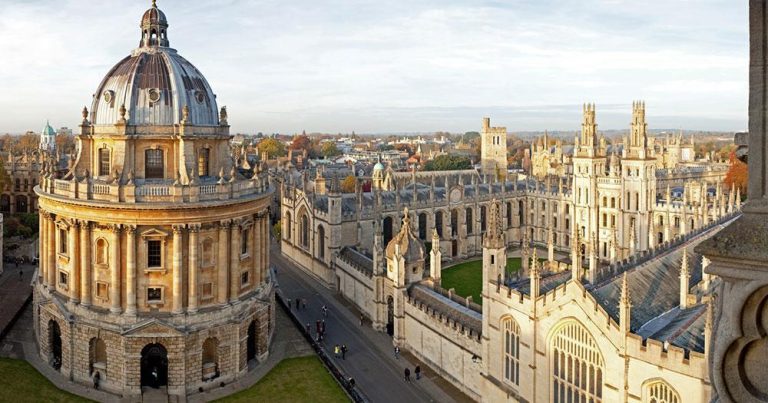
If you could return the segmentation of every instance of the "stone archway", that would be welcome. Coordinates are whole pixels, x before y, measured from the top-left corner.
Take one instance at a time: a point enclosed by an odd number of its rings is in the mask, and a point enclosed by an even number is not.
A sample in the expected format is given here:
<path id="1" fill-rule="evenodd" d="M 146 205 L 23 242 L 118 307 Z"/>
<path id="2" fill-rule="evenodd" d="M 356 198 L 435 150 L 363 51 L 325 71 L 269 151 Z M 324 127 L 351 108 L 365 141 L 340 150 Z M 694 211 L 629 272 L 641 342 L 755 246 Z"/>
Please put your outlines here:
<path id="1" fill-rule="evenodd" d="M 247 338 L 247 361 L 250 361 L 256 359 L 257 351 L 257 341 L 258 341 L 256 329 L 256 321 L 252 321 L 248 327 Z"/>
<path id="2" fill-rule="evenodd" d="M 394 332 L 394 301 L 391 295 L 387 297 L 387 319 L 386 330 L 388 335 L 393 336 Z"/>
<path id="3" fill-rule="evenodd" d="M 62 345 L 61 330 L 59 325 L 55 320 L 51 319 L 48 326 L 49 339 L 50 357 L 50 364 L 57 370 L 61 369 L 62 361 Z"/>
<path id="4" fill-rule="evenodd" d="M 141 352 L 141 386 L 145 387 L 159 388 L 167 385 L 168 375 L 168 365 L 167 350 L 162 344 L 156 343 L 152 343 L 145 346 Z"/>

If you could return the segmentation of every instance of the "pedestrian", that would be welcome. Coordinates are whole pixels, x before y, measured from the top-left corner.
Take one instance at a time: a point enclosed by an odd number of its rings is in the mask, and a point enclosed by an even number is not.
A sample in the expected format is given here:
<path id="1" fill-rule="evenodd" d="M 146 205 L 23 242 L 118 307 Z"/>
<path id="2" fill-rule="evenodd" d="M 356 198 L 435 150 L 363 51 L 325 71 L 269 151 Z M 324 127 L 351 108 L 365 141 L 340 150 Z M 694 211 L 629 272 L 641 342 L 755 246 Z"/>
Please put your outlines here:
<path id="1" fill-rule="evenodd" d="M 19 269 L 19 281 L 22 281 L 23 277 L 23 270 L 21 269 Z"/>
<path id="2" fill-rule="evenodd" d="M 100 372 L 98 371 L 96 371 L 93 377 L 93 381 L 94 389 L 98 390 L 99 389 L 100 377 Z"/>
<path id="3" fill-rule="evenodd" d="M 321 321 L 321 328 L 323 335 L 326 331 L 326 324 L 324 319 L 322 320 Z"/>
<path id="4" fill-rule="evenodd" d="M 417 381 L 418 379 L 419 381 L 421 372 L 420 365 L 417 365 L 414 370 L 416 379 Z"/>
<path id="5" fill-rule="evenodd" d="M 302 299 L 302 310 L 306 310 L 306 299 Z"/>
<path id="6" fill-rule="evenodd" d="M 311 326 L 309 322 L 307 322 L 306 325 L 306 333 L 309 335 L 311 335 Z"/>
<path id="7" fill-rule="evenodd" d="M 345 360 L 345 356 L 348 350 L 346 345 L 344 344 L 342 344 L 341 349 L 341 355 L 343 360 Z"/>
<path id="8" fill-rule="evenodd" d="M 360 316 L 360 326 L 363 326 L 364 322 L 364 314 L 361 313 Z"/>
<path id="9" fill-rule="evenodd" d="M 316 320 L 316 331 L 319 335 L 320 334 L 322 329 L 321 328 L 321 324 L 320 320 Z"/>
<path id="10" fill-rule="evenodd" d="M 296 309 L 299 310 L 300 308 L 300 299 L 298 298 L 297 297 L 295 301 Z"/>
<path id="11" fill-rule="evenodd" d="M 411 381 L 410 376 L 410 369 L 406 367 L 404 371 L 404 377 L 406 382 L 410 382 Z"/>
<path id="12" fill-rule="evenodd" d="M 354 388 L 355 386 L 355 382 L 354 378 L 350 377 L 348 381 L 348 383 L 350 387 L 350 388 Z"/>
<path id="13" fill-rule="evenodd" d="M 337 344 L 335 344 L 334 349 L 334 354 L 336 358 L 340 358 L 339 357 L 341 353 L 341 350 L 339 345 Z"/>
<path id="14" fill-rule="evenodd" d="M 292 301 L 289 297 L 287 300 L 287 305 L 290 311 L 292 308 Z"/>
<path id="15" fill-rule="evenodd" d="M 394 354 L 396 359 L 399 359 L 400 349 L 397 345 L 394 349 Z"/>

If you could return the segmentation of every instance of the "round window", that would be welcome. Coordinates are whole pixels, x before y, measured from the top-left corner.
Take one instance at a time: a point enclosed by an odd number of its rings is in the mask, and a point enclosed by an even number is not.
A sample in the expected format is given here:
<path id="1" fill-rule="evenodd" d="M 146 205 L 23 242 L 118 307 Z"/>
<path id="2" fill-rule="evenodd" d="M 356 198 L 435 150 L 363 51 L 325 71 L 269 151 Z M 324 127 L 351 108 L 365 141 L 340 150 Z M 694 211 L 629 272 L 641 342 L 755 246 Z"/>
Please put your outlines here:
<path id="1" fill-rule="evenodd" d="M 113 91 L 109 90 L 107 90 L 103 92 L 103 98 L 106 103 L 111 104 L 113 100 L 114 96 L 114 95 Z"/>
<path id="2" fill-rule="evenodd" d="M 195 99 L 196 99 L 198 103 L 203 103 L 205 99 L 205 94 L 201 91 L 197 90 L 196 92 L 195 90 Z"/>
<path id="3" fill-rule="evenodd" d="M 148 92 L 148 96 L 150 101 L 153 102 L 158 102 L 160 99 L 160 92 L 156 89 L 150 89 Z"/>

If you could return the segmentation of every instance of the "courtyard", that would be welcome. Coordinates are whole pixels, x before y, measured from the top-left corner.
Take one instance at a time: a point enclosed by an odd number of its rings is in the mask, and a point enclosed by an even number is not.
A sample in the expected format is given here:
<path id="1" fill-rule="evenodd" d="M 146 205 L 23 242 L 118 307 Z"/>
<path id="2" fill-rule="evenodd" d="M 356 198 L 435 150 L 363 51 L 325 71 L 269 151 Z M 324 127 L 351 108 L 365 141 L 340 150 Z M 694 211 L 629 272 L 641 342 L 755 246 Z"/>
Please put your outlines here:
<path id="1" fill-rule="evenodd" d="M 482 304 L 482 259 L 460 263 L 442 270 L 441 277 L 441 286 L 446 289 L 453 288 L 458 295 L 465 297 L 472 296 L 472 300 L 478 304 Z M 506 269 L 507 273 L 515 273 L 521 268 L 521 258 L 517 257 L 511 257 L 507 259 Z"/>

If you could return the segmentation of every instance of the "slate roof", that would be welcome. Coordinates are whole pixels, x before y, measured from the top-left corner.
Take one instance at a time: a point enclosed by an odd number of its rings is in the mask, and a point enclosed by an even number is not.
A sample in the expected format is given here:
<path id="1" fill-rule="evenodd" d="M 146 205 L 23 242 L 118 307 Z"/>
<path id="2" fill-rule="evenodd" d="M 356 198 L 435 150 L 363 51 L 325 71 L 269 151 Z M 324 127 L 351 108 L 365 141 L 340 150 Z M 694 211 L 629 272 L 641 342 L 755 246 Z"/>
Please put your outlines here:
<path id="1" fill-rule="evenodd" d="M 473 334 L 480 335 L 482 332 L 482 314 L 474 311 L 438 293 L 425 284 L 415 284 L 408 290 L 409 296 L 419 302 L 423 303 L 438 312 L 454 321 L 462 324 L 466 327 L 472 330 Z"/>

